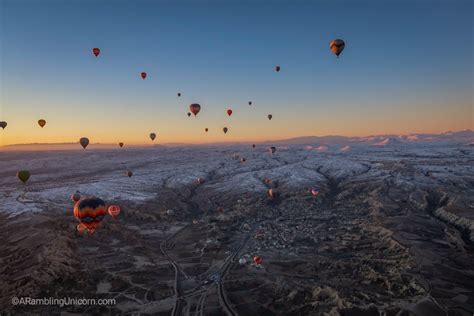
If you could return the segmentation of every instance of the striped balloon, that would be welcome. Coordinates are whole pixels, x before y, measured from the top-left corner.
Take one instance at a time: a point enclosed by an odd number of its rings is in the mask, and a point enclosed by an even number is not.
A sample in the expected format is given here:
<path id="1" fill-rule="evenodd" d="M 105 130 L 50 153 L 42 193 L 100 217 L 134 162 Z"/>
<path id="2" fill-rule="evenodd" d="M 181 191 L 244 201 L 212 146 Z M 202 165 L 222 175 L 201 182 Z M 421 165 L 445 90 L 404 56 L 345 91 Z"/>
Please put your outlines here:
<path id="1" fill-rule="evenodd" d="M 101 199 L 96 197 L 87 197 L 89 198 L 84 198 L 77 202 L 74 207 L 74 215 L 78 220 L 82 226 L 83 226 L 92 234 L 103 219 L 107 213 L 105 202 Z"/>

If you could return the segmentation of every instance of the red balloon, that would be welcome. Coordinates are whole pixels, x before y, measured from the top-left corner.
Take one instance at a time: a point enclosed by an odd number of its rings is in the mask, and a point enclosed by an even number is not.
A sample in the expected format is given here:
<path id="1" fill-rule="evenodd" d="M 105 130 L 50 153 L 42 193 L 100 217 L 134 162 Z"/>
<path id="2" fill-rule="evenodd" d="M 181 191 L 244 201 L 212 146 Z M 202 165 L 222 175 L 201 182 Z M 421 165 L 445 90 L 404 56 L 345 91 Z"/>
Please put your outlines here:
<path id="1" fill-rule="evenodd" d="M 96 58 L 97 56 L 98 58 L 98 56 L 100 53 L 100 49 L 98 48 L 93 48 L 92 51 Z"/>
<path id="2" fill-rule="evenodd" d="M 108 208 L 108 213 L 115 219 L 117 218 L 121 211 L 120 206 L 116 205 L 110 205 Z"/>
<path id="3" fill-rule="evenodd" d="M 260 265 L 263 261 L 263 259 L 259 256 L 254 256 L 253 259 L 254 263 L 258 265 Z"/>
<path id="4" fill-rule="evenodd" d="M 194 114 L 195 116 L 200 112 L 201 106 L 198 104 L 192 104 L 188 107 L 190 108 L 190 112 Z"/>
<path id="5" fill-rule="evenodd" d="M 227 112 L 228 116 L 231 116 L 233 111 L 230 109 L 228 109 Z"/>
<path id="6" fill-rule="evenodd" d="M 145 72 L 141 72 L 141 76 L 143 80 L 147 77 L 147 73 Z"/>

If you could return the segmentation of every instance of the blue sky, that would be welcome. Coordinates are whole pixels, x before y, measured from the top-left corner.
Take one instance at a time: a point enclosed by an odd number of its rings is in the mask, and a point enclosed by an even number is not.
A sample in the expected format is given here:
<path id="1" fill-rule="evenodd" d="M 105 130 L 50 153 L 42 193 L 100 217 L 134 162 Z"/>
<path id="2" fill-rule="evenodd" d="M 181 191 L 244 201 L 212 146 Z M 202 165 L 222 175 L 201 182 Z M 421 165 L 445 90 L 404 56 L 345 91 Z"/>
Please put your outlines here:
<path id="1" fill-rule="evenodd" d="M 147 142 L 145 135 L 154 130 L 163 141 L 190 141 L 252 140 L 328 134 L 361 135 L 380 133 L 433 132 L 449 129 L 472 128 L 473 66 L 472 1 L 204 1 L 65 1 L 1 0 L 1 75 L 0 120 L 9 121 L 9 133 L 2 136 L 3 143 L 57 141 L 75 141 L 80 135 L 91 135 L 98 142 L 112 142 L 118 137 L 132 143 Z M 338 60 L 329 50 L 329 41 L 335 38 L 345 39 L 346 47 Z M 186 115 L 188 104 L 198 102 L 204 109 L 192 122 Z M 49 130 L 37 136 L 35 121 L 45 117 Z M 92 57 L 92 47 L 101 47 L 100 58 Z M 230 107 L 234 110 L 233 118 L 226 117 L 225 110 Z M 145 82 L 139 78 L 141 70 L 149 73 Z M 210 127 L 210 133 L 203 139 L 203 127 Z M 227 125 L 231 132 L 225 135 L 220 130 Z M 275 116 L 270 123 L 265 117 L 269 112 Z M 282 67 L 280 74 L 273 71 L 275 64 Z M 178 90 L 184 95 L 180 98 L 175 97 Z"/>

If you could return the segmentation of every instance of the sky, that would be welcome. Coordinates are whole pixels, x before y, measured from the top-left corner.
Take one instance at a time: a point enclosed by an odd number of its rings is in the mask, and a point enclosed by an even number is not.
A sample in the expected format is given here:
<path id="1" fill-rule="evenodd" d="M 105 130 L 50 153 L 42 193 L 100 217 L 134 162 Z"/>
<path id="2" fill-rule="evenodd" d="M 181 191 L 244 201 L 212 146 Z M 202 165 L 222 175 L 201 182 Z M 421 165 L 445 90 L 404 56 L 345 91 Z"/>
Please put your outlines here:
<path id="1" fill-rule="evenodd" d="M 362 136 L 380 134 L 430 133 L 473 128 L 473 2 L 460 0 L 368 1 L 269 1 L 211 1 L 31 0 L 0 0 L 0 121 L 7 121 L 8 127 L 0 132 L 0 144 L 76 142 L 82 137 L 88 137 L 92 143 L 149 144 L 149 132 L 156 132 L 158 143 L 183 142 L 262 141 L 312 135 L 333 135 Z M 339 37 L 347 43 L 339 59 L 330 52 L 329 42 Z M 199 103 L 202 108 L 197 117 L 186 117 L 190 103 Z M 99 46 L 101 53 L 97 59 L 90 50 Z M 36 122 L 43 118 L 48 122 L 42 130 Z M 146 81 L 139 78 L 142 71 L 149 73 Z M 234 110 L 231 118 L 226 115 L 227 108 Z M 281 72 L 273 71 L 276 64 L 281 66 Z M 230 128 L 227 134 L 222 133 L 223 126 Z M 274 116 L 271 121 L 266 118 L 270 112 Z"/>

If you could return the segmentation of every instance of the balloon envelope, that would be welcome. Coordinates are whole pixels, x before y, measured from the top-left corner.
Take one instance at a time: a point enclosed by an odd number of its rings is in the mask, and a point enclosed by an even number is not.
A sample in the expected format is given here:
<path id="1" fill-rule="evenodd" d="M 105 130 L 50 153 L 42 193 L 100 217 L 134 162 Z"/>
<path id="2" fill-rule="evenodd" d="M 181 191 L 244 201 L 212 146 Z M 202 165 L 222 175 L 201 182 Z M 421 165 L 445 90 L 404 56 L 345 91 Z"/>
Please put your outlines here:
<path id="1" fill-rule="evenodd" d="M 79 201 L 81 197 L 80 194 L 76 193 L 71 195 L 71 199 L 73 202 L 77 202 Z"/>
<path id="2" fill-rule="evenodd" d="M 190 112 L 194 114 L 195 116 L 200 112 L 201 106 L 199 104 L 195 103 L 194 103 L 189 106 Z"/>
<path id="3" fill-rule="evenodd" d="M 272 118 L 272 114 L 268 114 L 267 116 L 270 121 Z"/>
<path id="4" fill-rule="evenodd" d="M 228 116 L 231 116 L 233 112 L 231 109 L 228 109 L 227 112 Z"/>
<path id="5" fill-rule="evenodd" d="M 253 259 L 254 263 L 258 265 L 260 265 L 263 261 L 263 259 L 259 256 L 254 256 Z"/>
<path id="6" fill-rule="evenodd" d="M 181 93 L 178 92 L 177 95 L 179 98 L 181 95 Z"/>
<path id="7" fill-rule="evenodd" d="M 223 130 L 224 133 L 226 134 L 228 130 L 228 128 L 226 127 L 224 127 Z"/>
<path id="8" fill-rule="evenodd" d="M 147 73 L 145 72 L 141 72 L 141 77 L 143 80 L 146 79 L 147 75 Z"/>
<path id="9" fill-rule="evenodd" d="M 85 227 L 90 233 L 94 232 L 99 224 L 103 219 L 107 213 L 105 203 L 102 199 L 95 197 L 87 197 L 89 198 L 84 198 L 77 202 L 74 207 L 74 215 L 81 225 Z"/>
<path id="10" fill-rule="evenodd" d="M 129 171 L 125 174 L 129 177 L 132 177 L 133 173 L 132 171 Z"/>
<path id="11" fill-rule="evenodd" d="M 88 146 L 89 142 L 89 139 L 85 137 L 84 137 L 80 139 L 79 142 L 84 149 Z"/>
<path id="12" fill-rule="evenodd" d="M 100 49 L 98 48 L 93 48 L 92 51 L 95 56 L 96 56 L 97 58 L 100 53 Z"/>
<path id="13" fill-rule="evenodd" d="M 281 66 L 276 66 L 275 69 L 276 72 L 279 72 L 281 68 L 279 67 Z"/>
<path id="14" fill-rule="evenodd" d="M 208 132 L 208 128 L 205 128 L 205 132 Z"/>
<path id="15" fill-rule="evenodd" d="M 18 171 L 16 175 L 18 179 L 24 183 L 24 184 L 29 180 L 30 176 L 30 172 L 26 170 L 20 170 L 22 171 Z"/>
<path id="16" fill-rule="evenodd" d="M 249 101 L 248 104 L 251 105 L 252 105 L 252 101 Z"/>
<path id="17" fill-rule="evenodd" d="M 276 147 L 272 147 L 274 146 L 270 147 L 270 151 L 273 155 L 275 153 L 276 149 Z"/>
<path id="18" fill-rule="evenodd" d="M 330 42 L 330 49 L 338 58 L 340 54 L 341 54 L 345 47 L 345 42 L 341 39 L 336 39 Z"/>
<path id="19" fill-rule="evenodd" d="M 120 206 L 116 205 L 111 205 L 108 207 L 108 211 L 109 215 L 113 217 L 114 219 L 117 218 L 121 211 Z"/>
<path id="20" fill-rule="evenodd" d="M 46 124 L 46 121 L 43 119 L 42 119 L 38 120 L 38 122 L 39 126 L 43 128 Z"/>
<path id="21" fill-rule="evenodd" d="M 121 141 L 119 144 L 119 148 L 120 146 L 122 148 L 124 145 L 123 141 L 122 143 Z"/>
<path id="22" fill-rule="evenodd" d="M 154 141 L 156 137 L 156 134 L 154 133 L 150 133 L 150 135 L 149 136 L 152 141 Z"/>
<path id="23" fill-rule="evenodd" d="M 7 122 L 5 121 L 0 121 L 0 126 L 3 130 L 4 129 L 7 127 Z"/>

